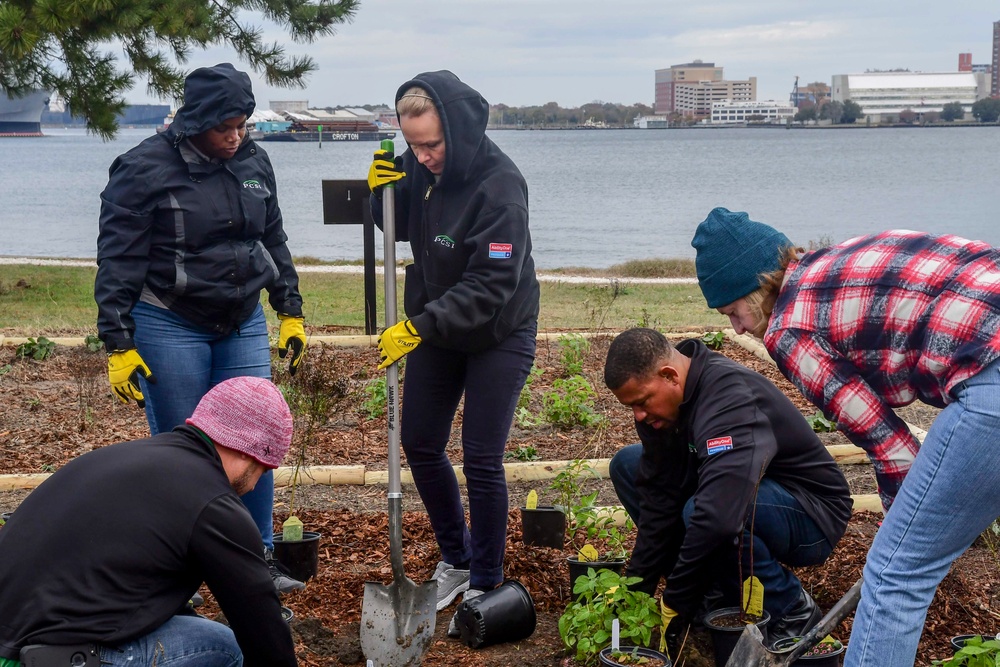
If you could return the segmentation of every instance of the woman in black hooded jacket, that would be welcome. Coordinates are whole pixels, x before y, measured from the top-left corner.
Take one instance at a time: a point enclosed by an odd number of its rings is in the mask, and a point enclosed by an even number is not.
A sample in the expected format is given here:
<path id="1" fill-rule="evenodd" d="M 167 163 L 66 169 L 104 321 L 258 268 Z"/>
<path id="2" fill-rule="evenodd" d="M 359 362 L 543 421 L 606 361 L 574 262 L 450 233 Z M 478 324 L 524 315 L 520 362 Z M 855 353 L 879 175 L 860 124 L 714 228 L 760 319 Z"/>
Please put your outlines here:
<path id="1" fill-rule="evenodd" d="M 95 296 L 98 307 L 98 331 L 109 355 L 109 378 L 114 392 L 123 404 L 132 399 L 145 410 L 152 436 L 183 424 L 208 389 L 236 375 L 272 378 L 267 326 L 259 296 L 264 288 L 280 321 L 279 356 L 291 351 L 291 372 L 300 364 L 306 343 L 298 281 L 284 233 L 272 166 L 267 156 L 246 134 L 246 121 L 256 106 L 249 76 L 225 63 L 194 70 L 185 80 L 184 103 L 166 131 L 148 138 L 112 162 L 108 184 L 102 195 Z M 269 471 L 243 499 L 260 530 L 276 587 L 282 592 L 304 586 L 280 571 L 271 559 L 272 537 L 273 479 Z"/>
<path id="2" fill-rule="evenodd" d="M 377 151 L 369 177 L 374 218 L 381 223 L 381 187 L 396 180 L 395 238 L 410 242 L 414 262 L 406 267 L 404 300 L 407 319 L 384 331 L 378 342 L 384 368 L 407 354 L 402 403 L 401 442 L 416 485 L 433 527 L 443 557 L 436 570 L 439 611 L 464 591 L 466 601 L 501 583 L 508 507 L 503 455 L 518 398 L 534 360 L 539 298 L 528 227 L 527 185 L 516 166 L 485 134 L 490 108 L 481 95 L 448 71 L 423 73 L 399 87 L 395 103 L 402 133 L 409 147 L 395 163 Z M 445 451 L 456 411 L 464 393 L 462 425 L 463 469 L 467 482 L 471 527 L 467 527 L 455 475 Z"/>

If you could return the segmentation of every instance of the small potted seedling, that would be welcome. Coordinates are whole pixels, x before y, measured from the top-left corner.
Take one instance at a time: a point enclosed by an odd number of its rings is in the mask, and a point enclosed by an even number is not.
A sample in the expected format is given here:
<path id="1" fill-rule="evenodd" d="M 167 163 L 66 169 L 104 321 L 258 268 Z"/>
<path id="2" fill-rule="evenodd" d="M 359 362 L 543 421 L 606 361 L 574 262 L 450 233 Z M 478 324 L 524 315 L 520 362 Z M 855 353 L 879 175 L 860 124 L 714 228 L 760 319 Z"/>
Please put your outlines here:
<path id="1" fill-rule="evenodd" d="M 804 667 L 839 667 L 841 656 L 845 651 L 845 645 L 828 635 L 796 660 L 795 664 Z M 800 641 L 803 637 L 786 637 L 775 642 L 772 648 L 776 651 L 789 649 Z"/>
<path id="2" fill-rule="evenodd" d="M 596 571 L 591 567 L 587 573 L 576 581 L 573 590 L 576 599 L 570 603 L 558 622 L 559 634 L 565 645 L 578 662 L 593 665 L 599 663 L 601 650 L 611 648 L 613 623 L 617 619 L 620 629 L 620 640 L 633 646 L 649 648 L 653 633 L 660 625 L 659 605 L 656 600 L 644 592 L 630 590 L 629 587 L 642 581 L 640 577 L 626 577 L 609 570 Z M 620 654 L 632 650 L 619 647 Z"/>
<path id="3" fill-rule="evenodd" d="M 619 573 L 623 570 L 628 554 L 625 544 L 627 534 L 635 527 L 631 520 L 626 516 L 623 529 L 619 530 L 614 516 L 605 512 L 599 513 L 592 508 L 588 511 L 578 511 L 576 515 L 578 519 L 577 534 L 583 535 L 586 541 L 575 557 L 567 558 L 571 585 L 591 567 L 597 569 L 608 569 Z M 607 547 L 602 552 L 595 548 L 594 544 L 603 544 Z"/>
<path id="4" fill-rule="evenodd" d="M 1000 661 L 1000 633 L 996 637 L 989 635 L 962 635 L 952 639 L 952 644 L 956 651 L 952 658 L 944 661 L 936 660 L 931 663 L 935 666 L 946 667 L 992 667 Z"/>

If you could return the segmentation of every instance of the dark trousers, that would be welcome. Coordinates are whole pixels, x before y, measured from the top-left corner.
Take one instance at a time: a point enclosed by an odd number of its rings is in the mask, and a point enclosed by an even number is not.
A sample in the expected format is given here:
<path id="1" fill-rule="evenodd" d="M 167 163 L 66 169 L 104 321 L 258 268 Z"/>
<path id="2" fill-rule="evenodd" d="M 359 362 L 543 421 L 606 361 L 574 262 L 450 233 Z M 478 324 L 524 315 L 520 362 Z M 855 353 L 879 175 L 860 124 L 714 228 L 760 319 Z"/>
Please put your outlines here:
<path id="1" fill-rule="evenodd" d="M 401 443 L 418 491 L 427 511 L 444 561 L 453 564 L 471 560 L 470 586 L 490 588 L 502 582 L 508 508 L 508 499 L 503 460 L 506 443 L 519 395 L 534 361 L 537 329 L 533 326 L 517 331 L 493 348 L 478 353 L 463 353 L 423 343 L 406 356 L 402 401 Z M 446 451 L 454 417 L 463 393 L 465 398 L 462 425 L 463 471 L 467 481 L 471 529 L 466 524 L 457 481 Z"/>
<path id="2" fill-rule="evenodd" d="M 760 581 L 764 589 L 764 606 L 774 620 L 778 620 L 792 609 L 798 601 L 801 589 L 800 580 L 781 563 L 797 567 L 822 563 L 830 554 L 832 547 L 822 532 L 797 501 L 783 486 L 765 477 L 758 488 L 754 514 L 749 514 L 744 534 L 743 573 L 747 576 L 752 557 L 753 573 Z M 643 446 L 637 444 L 622 448 L 612 459 L 609 466 L 609 474 L 619 499 L 634 522 L 639 526 L 641 520 L 639 491 L 634 483 Z M 729 579 L 728 590 L 721 591 L 726 599 L 739 604 L 738 576 L 733 572 L 719 579 Z M 684 507 L 683 520 L 687 526 L 694 511 L 693 497 Z M 736 551 L 734 547 L 730 556 L 716 554 L 712 556 L 717 562 L 726 561 L 733 562 Z M 753 520 L 753 538 L 749 531 Z"/>

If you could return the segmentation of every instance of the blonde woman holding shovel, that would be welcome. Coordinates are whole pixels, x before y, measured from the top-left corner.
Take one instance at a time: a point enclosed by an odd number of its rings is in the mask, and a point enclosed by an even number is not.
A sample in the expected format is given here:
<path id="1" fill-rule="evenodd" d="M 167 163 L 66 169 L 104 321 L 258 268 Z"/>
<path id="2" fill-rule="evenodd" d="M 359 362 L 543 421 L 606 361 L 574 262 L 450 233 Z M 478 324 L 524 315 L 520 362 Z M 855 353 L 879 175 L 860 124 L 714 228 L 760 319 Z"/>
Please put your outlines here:
<path id="1" fill-rule="evenodd" d="M 700 224 L 693 239 L 699 283 L 709 305 L 730 318 L 735 330 L 760 337 L 781 371 L 872 460 L 886 516 L 868 553 L 861 596 L 846 656 L 845 667 L 912 667 L 926 614 L 937 587 L 953 562 L 1000 513 L 1000 264 L 1000 250 L 978 241 L 899 230 L 859 237 L 809 253 L 794 248 L 784 234 L 741 213 L 717 208 Z M 917 401 L 943 408 L 921 445 L 892 409 Z"/>
<path id="2" fill-rule="evenodd" d="M 438 587 L 437 610 L 444 609 L 464 591 L 466 601 L 496 587 L 502 581 L 508 507 L 503 455 L 518 396 L 534 361 L 539 294 L 531 253 L 526 184 L 517 167 L 485 134 L 490 107 L 480 94 L 447 71 L 421 73 L 396 91 L 396 108 L 407 150 L 392 162 L 379 150 L 369 172 L 373 216 L 382 224 L 381 188 L 391 181 L 396 188 L 395 238 L 411 244 L 414 263 L 406 267 L 404 298 L 406 318 L 383 332 L 378 341 L 382 369 L 406 356 L 401 419 L 401 443 L 419 493 L 429 515 L 442 556 L 434 576 Z M 472 527 L 467 526 L 456 477 L 445 450 L 459 402 L 464 397 L 461 440 Z M 459 635 L 452 622 L 448 634 Z"/>

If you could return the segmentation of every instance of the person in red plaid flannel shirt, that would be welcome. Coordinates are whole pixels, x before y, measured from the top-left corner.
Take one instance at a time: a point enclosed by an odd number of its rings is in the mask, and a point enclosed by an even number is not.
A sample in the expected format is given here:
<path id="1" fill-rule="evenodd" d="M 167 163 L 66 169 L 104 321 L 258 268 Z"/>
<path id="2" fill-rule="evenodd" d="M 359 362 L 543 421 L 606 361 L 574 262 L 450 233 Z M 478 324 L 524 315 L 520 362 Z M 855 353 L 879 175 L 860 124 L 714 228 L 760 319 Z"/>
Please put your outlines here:
<path id="1" fill-rule="evenodd" d="M 716 207 L 698 227 L 693 240 L 699 284 L 709 306 L 728 316 L 735 330 L 761 338 L 781 372 L 853 442 L 865 450 L 873 464 L 886 517 L 873 542 L 864 569 L 864 583 L 844 667 L 912 667 L 928 607 L 951 564 L 1000 513 L 1000 249 L 955 236 L 896 230 L 860 237 L 808 253 L 794 246 L 784 234 L 741 213 Z M 942 409 L 922 444 L 892 409 L 918 400 Z"/>

